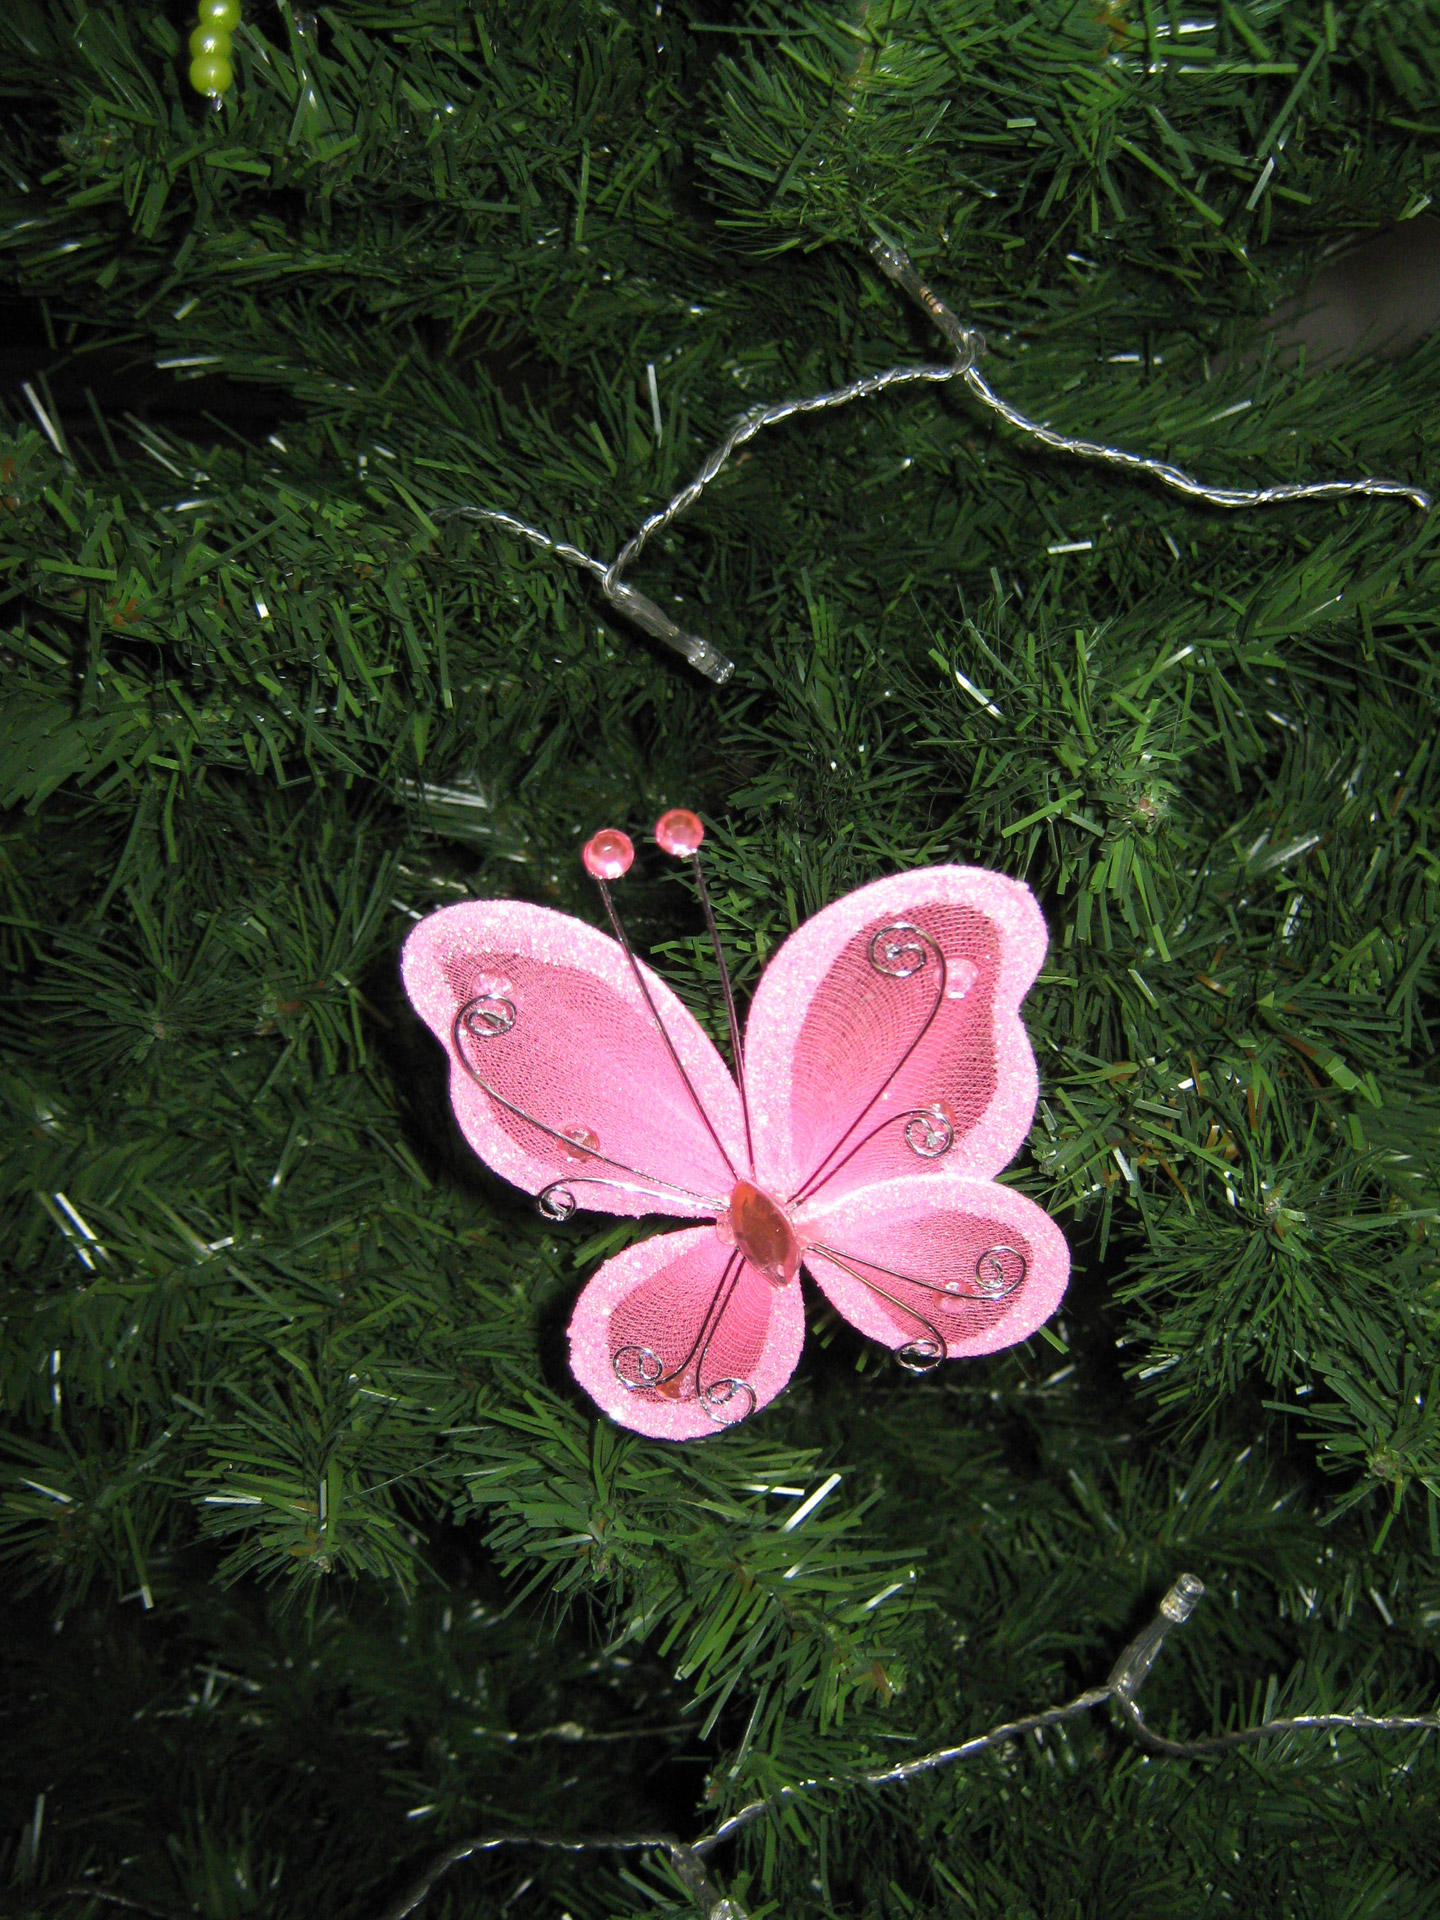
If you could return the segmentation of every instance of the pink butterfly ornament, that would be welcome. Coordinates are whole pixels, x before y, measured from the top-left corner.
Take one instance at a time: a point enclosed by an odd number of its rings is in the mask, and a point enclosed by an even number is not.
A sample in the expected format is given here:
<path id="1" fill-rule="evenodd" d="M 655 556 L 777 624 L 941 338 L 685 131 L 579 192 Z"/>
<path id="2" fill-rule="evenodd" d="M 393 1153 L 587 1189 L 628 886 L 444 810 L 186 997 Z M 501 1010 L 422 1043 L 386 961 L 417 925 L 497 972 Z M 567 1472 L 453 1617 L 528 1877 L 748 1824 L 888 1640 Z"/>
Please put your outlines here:
<path id="1" fill-rule="evenodd" d="M 1058 1306 L 1069 1276 L 1065 1238 L 1041 1207 L 995 1179 L 1025 1139 L 1036 1107 L 1038 1073 L 1019 1010 L 1048 944 L 1043 918 L 1027 887 L 984 868 L 926 868 L 864 886 L 813 917 L 786 940 L 762 974 L 742 1036 L 699 856 L 705 828 L 691 811 L 672 809 L 654 830 L 661 849 L 690 863 L 721 970 L 735 1076 L 690 1011 L 630 947 L 610 892 L 635 859 L 631 840 L 615 828 L 594 834 L 581 856 L 602 896 L 613 938 L 568 915 L 514 900 L 447 907 L 417 924 L 401 962 L 408 997 L 449 1054 L 454 1114 L 477 1155 L 561 1220 L 580 1206 L 625 1217 L 664 1212 L 699 1224 L 649 1238 L 606 1261 L 582 1291 L 568 1330 L 575 1377 L 614 1420 L 646 1435 L 682 1441 L 709 1435 L 770 1402 L 791 1377 L 803 1342 L 802 1267 L 843 1317 L 919 1373 L 947 1359 L 996 1351 L 1030 1336 Z"/>

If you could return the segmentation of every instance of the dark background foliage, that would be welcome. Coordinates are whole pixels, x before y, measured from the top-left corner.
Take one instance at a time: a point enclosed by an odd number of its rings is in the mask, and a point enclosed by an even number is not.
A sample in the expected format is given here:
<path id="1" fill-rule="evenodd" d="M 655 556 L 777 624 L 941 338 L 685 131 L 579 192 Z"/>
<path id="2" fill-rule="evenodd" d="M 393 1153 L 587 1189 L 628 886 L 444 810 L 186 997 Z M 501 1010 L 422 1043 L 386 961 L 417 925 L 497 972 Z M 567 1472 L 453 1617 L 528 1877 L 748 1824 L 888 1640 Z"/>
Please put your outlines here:
<path id="1" fill-rule="evenodd" d="M 1435 1703 L 1440 1594 L 1435 1031 L 1440 922 L 1435 519 L 1388 501 L 1224 515 L 1025 445 L 951 390 L 902 393 L 763 434 L 633 577 L 739 663 L 718 692 L 612 616 L 584 574 L 442 509 L 496 504 L 605 558 L 691 473 L 739 409 L 939 351 L 863 248 L 887 234 L 990 341 L 987 377 L 1027 412 L 1239 484 L 1377 472 L 1433 483 L 1440 350 L 1431 331 L 1440 21 L 1428 0 L 868 4 L 260 4 L 247 7 L 232 91 L 213 109 L 186 85 L 184 6 L 10 0 L 0 20 L 0 244 L 6 298 L 0 419 L 0 872 L 5 1642 L 0 1878 L 12 1914 L 101 1914 L 79 1883 L 167 1914 L 375 1915 L 435 1849 L 464 1833 L 700 1825 L 765 1790 L 922 1751 L 1094 1681 L 1182 1568 L 1210 1589 L 1146 1687 L 1150 1718 L 1191 1732 L 1335 1704 L 1417 1712 Z M 469 1156 L 449 1120 L 441 1060 L 399 994 L 395 955 L 412 918 L 451 900 L 513 893 L 595 918 L 576 856 L 586 834 L 686 803 L 706 812 L 718 910 L 743 986 L 798 919 L 877 874 L 940 859 L 999 866 L 1036 888 L 1053 942 L 1027 1010 L 1044 1096 L 1015 1178 L 1064 1224 L 1077 1277 L 1044 1338 L 916 1383 L 817 1306 L 794 1385 L 763 1417 L 704 1446 L 670 1450 L 615 1430 L 569 1381 L 562 1329 L 582 1277 L 636 1229 L 547 1224 Z M 713 1863 L 753 1914 L 1410 1916 L 1432 1911 L 1437 1863 L 1433 1742 L 1299 1736 L 1220 1762 L 1147 1760 L 1103 1716 L 917 1788 L 800 1800 Z M 690 1910 L 661 1861 L 511 1853 L 458 1868 L 426 1911 L 594 1916 Z M 712 1020 L 715 983 L 690 892 L 644 855 L 624 897 L 636 935 Z M 794 1532 L 783 1518 L 835 1471 L 840 1483 Z"/>

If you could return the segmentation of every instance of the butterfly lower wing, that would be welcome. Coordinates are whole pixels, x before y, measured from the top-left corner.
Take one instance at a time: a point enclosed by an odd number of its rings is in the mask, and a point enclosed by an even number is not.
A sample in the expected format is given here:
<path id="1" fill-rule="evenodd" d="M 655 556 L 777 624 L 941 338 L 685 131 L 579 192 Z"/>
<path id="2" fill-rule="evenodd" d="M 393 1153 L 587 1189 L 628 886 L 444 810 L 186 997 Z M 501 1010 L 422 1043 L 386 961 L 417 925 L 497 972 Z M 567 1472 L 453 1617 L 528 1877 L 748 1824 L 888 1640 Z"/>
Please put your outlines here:
<path id="1" fill-rule="evenodd" d="M 773 1398 L 789 1380 L 798 1359 L 805 1329 L 799 1281 L 774 1287 L 708 1227 L 658 1235 L 606 1261 L 582 1292 L 569 1327 L 571 1366 L 577 1380 L 612 1419 L 645 1435 L 674 1440 L 700 1438 L 733 1424 Z"/>
<path id="2" fill-rule="evenodd" d="M 756 989 L 747 1027 L 744 1056 L 755 1124 L 757 1162 L 766 1183 L 784 1199 L 829 1198 L 880 1179 L 937 1168 L 954 1175 L 985 1176 L 998 1172 L 1016 1152 L 1033 1118 L 1038 1084 L 1033 1054 L 1018 1010 L 1044 955 L 1048 935 L 1030 890 L 1001 875 L 977 868 L 936 867 L 882 880 L 852 893 L 807 921 L 775 954 Z"/>
<path id="3" fill-rule="evenodd" d="M 549 1211 L 561 1215 L 575 1205 L 629 1216 L 659 1211 L 691 1216 L 714 1213 L 730 1191 L 744 1138 L 737 1089 L 720 1056 L 691 1014 L 658 977 L 642 966 L 640 970 L 685 1072 L 677 1069 L 618 943 L 570 916 L 524 903 L 489 900 L 441 910 L 417 924 L 406 943 L 401 967 L 408 996 L 449 1055 L 454 1113 L 471 1147 L 497 1172 L 529 1192 L 548 1196 Z"/>
<path id="4" fill-rule="evenodd" d="M 918 1372 L 942 1360 L 997 1351 L 1032 1335 L 1056 1310 L 1067 1286 L 1070 1260 L 1066 1239 L 1046 1212 L 1021 1193 L 991 1181 L 949 1177 L 934 1172 L 877 1183 L 816 1210 L 805 1220 L 805 1265 L 837 1310 L 863 1333 L 888 1347 Z"/>

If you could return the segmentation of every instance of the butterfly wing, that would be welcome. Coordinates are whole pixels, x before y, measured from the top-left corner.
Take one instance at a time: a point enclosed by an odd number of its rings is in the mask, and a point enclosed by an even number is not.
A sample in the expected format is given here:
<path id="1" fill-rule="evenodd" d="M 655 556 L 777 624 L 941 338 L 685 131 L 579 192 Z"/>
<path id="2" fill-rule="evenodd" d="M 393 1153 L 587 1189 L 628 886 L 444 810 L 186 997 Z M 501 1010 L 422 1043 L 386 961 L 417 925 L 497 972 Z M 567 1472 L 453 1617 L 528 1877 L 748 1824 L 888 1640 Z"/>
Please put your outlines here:
<path id="1" fill-rule="evenodd" d="M 680 1000 L 641 962 L 640 971 L 685 1073 L 672 1060 L 619 943 L 570 916 L 524 903 L 490 900 L 446 908 L 417 923 L 404 948 L 402 967 L 406 993 L 450 1057 L 452 1102 L 462 1132 L 481 1159 L 520 1188 L 549 1197 L 551 1211 L 560 1215 L 577 1205 L 615 1214 L 709 1215 L 724 1205 L 742 1161 L 743 1130 L 737 1088 L 716 1049 Z"/>
<path id="2" fill-rule="evenodd" d="M 862 887 L 812 918 L 783 944 L 763 974 L 752 1003 L 745 1043 L 746 1074 L 761 1182 L 788 1202 L 830 1198 L 889 1177 L 935 1168 L 955 1177 L 991 1176 L 1011 1159 L 1028 1130 L 1037 1097 L 1036 1063 L 1018 1010 L 1048 944 L 1043 918 L 1027 887 L 984 869 L 937 866 Z"/>
<path id="3" fill-rule="evenodd" d="M 1000 1184 L 930 1171 L 859 1187 L 827 1205 L 817 1205 L 805 1221 L 805 1264 L 837 1310 L 867 1336 L 887 1346 L 921 1372 L 942 1359 L 993 1352 L 1028 1337 L 1053 1313 L 1067 1287 L 1070 1254 L 1065 1238 L 1046 1212 L 1023 1194 Z"/>
<path id="4" fill-rule="evenodd" d="M 569 1327 L 571 1366 L 577 1379 L 612 1419 L 645 1435 L 674 1440 L 699 1438 L 735 1423 L 773 1398 L 791 1377 L 803 1342 L 804 1318 L 800 1286 L 775 1287 L 718 1238 L 713 1226 L 657 1235 L 606 1261 L 582 1292 Z"/>

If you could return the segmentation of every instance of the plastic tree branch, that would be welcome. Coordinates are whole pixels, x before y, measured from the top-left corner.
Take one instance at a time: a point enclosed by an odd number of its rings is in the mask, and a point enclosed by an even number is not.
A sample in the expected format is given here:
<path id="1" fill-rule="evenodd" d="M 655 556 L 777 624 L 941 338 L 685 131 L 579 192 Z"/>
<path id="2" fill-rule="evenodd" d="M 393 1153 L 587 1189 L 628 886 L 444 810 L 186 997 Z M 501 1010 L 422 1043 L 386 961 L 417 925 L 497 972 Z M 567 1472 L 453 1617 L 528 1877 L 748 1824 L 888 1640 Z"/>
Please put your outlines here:
<path id="1" fill-rule="evenodd" d="M 638 627 L 670 647 L 718 686 L 732 676 L 735 664 L 704 639 L 679 627 L 650 599 L 620 579 L 649 541 L 695 503 L 737 450 L 765 428 L 799 414 L 821 412 L 877 395 L 896 385 L 962 380 L 974 398 L 1011 426 L 1057 452 L 1146 475 L 1189 498 L 1222 508 L 1235 509 L 1296 501 L 1364 495 L 1407 498 L 1422 511 L 1432 506 L 1430 494 L 1412 483 L 1380 478 L 1279 484 L 1256 488 L 1211 487 L 1167 461 L 1063 434 L 1021 413 L 991 388 L 974 364 L 987 350 L 983 334 L 964 325 L 915 270 L 904 250 L 877 238 L 868 249 L 878 268 L 920 305 L 956 352 L 949 364 L 896 367 L 814 395 L 775 402 L 745 414 L 707 458 L 695 478 L 646 519 L 609 565 L 569 543 L 557 541 L 510 512 L 467 505 L 440 510 L 434 518 L 469 518 L 497 525 L 595 575 L 607 600 Z"/>
<path id="2" fill-rule="evenodd" d="M 19 1905 L 7 1905 L 4 1912 L 32 1914 L 42 1907 L 68 1900 L 85 1901 L 145 1916 L 147 1920 L 193 1920 L 193 1914 L 182 1914 L 171 1908 L 161 1908 L 144 1901 L 110 1891 L 83 1881 L 59 1884 L 19 1894 Z"/>
<path id="3" fill-rule="evenodd" d="M 1153 1619 L 1124 1649 L 1104 1684 L 1088 1689 L 1067 1702 L 1000 1725 L 964 1741 L 873 1772 L 799 1780 L 744 1806 L 689 1844 L 667 1834 L 565 1836 L 537 1833 L 510 1833 L 460 1840 L 437 1856 L 418 1879 L 384 1909 L 378 1920 L 409 1920 L 452 1867 L 479 1854 L 519 1846 L 578 1853 L 654 1851 L 665 1854 L 706 1920 L 746 1920 L 742 1908 L 715 1888 L 704 1868 L 709 1854 L 780 1805 L 812 1792 L 905 1784 L 1030 1734 L 1075 1719 L 1111 1702 L 1121 1711 L 1138 1741 L 1152 1752 L 1179 1759 L 1201 1758 L 1296 1731 L 1350 1730 L 1383 1732 L 1440 1731 L 1440 1714 L 1375 1716 L 1360 1712 L 1308 1714 L 1279 1718 L 1221 1735 L 1193 1741 L 1176 1740 L 1156 1733 L 1145 1722 L 1135 1699 L 1172 1628 L 1185 1622 L 1206 1590 L 1198 1577 L 1183 1573 L 1163 1597 Z"/>

